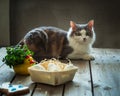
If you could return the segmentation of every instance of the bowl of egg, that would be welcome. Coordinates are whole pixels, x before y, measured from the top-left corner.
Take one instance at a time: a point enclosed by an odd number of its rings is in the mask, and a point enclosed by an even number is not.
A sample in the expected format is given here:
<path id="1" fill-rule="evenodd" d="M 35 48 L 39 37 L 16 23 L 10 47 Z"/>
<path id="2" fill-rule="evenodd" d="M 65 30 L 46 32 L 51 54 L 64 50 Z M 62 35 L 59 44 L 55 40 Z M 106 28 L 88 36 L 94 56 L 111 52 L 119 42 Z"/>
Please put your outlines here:
<path id="1" fill-rule="evenodd" d="M 30 72 L 31 80 L 34 82 L 47 84 L 54 85 L 58 85 L 63 84 L 69 81 L 72 81 L 76 72 L 78 68 L 79 67 L 74 66 L 70 61 L 68 64 L 60 62 L 59 60 L 54 59 L 50 59 L 46 60 L 47 59 L 43 60 L 39 63 L 28 68 L 29 74 Z"/>

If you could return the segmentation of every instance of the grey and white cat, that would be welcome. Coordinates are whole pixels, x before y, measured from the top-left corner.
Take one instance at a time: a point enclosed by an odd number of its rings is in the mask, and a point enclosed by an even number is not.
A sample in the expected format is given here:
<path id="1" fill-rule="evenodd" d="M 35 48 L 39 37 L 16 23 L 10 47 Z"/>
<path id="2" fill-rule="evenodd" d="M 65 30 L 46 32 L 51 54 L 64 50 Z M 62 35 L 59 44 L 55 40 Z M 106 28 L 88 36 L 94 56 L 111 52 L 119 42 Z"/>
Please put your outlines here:
<path id="1" fill-rule="evenodd" d="M 59 28 L 53 27 L 42 27 L 36 28 L 28 32 L 25 36 L 20 43 L 21 45 L 26 44 L 30 50 L 32 50 L 35 54 L 34 53 L 34 58 L 38 61 L 45 58 L 56 58 L 60 57 L 61 58 L 78 59 L 89 60 L 93 60 L 94 58 L 91 54 L 92 46 L 95 40 L 94 24 L 94 23 L 93 19 L 86 24 L 76 24 L 75 22 L 71 21 L 70 22 L 70 27 L 68 31 L 65 31 Z"/>
<path id="2" fill-rule="evenodd" d="M 92 46 L 95 40 L 95 34 L 93 26 L 94 25 L 94 21 L 92 20 L 87 23 L 89 24 L 75 24 L 74 22 L 70 22 L 70 24 L 71 28 L 69 29 L 67 37 L 69 42 L 69 47 L 70 45 L 72 49 L 73 47 L 74 51 L 72 53 L 68 54 L 68 58 L 77 59 L 82 58 L 80 59 L 90 60 L 95 58 L 91 55 Z"/>

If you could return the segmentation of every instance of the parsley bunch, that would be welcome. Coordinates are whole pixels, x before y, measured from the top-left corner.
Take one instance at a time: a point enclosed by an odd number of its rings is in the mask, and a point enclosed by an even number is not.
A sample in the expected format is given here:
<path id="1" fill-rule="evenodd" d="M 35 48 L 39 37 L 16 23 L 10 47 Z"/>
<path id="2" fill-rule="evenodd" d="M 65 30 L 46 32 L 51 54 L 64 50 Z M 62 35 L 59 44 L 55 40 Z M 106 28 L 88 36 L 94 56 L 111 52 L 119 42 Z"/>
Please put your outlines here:
<path id="1" fill-rule="evenodd" d="M 29 55 L 33 55 L 33 52 L 28 49 L 26 45 L 24 45 L 22 46 L 8 47 L 6 47 L 7 55 L 3 58 L 3 62 L 6 62 L 4 63 L 10 67 L 10 68 L 15 65 L 22 64 L 23 64 L 25 57 Z"/>

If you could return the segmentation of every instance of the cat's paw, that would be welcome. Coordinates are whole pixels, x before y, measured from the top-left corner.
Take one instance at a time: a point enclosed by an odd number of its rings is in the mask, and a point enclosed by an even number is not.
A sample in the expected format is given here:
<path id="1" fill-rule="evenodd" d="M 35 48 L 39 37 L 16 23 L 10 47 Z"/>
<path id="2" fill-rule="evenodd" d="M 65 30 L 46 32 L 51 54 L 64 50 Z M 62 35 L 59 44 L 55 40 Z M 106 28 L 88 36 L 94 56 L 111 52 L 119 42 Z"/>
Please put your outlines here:
<path id="1" fill-rule="evenodd" d="M 82 59 L 85 60 L 95 60 L 94 56 L 87 54 L 85 55 L 84 55 Z"/>

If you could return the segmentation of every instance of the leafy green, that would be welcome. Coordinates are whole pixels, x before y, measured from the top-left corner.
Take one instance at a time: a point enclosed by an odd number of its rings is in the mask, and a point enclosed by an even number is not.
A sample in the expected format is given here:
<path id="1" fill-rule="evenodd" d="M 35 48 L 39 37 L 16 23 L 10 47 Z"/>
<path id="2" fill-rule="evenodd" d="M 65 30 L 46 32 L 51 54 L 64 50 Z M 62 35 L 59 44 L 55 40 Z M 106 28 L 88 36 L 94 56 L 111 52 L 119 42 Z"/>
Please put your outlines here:
<path id="1" fill-rule="evenodd" d="M 29 50 L 27 46 L 25 45 L 23 46 L 19 46 L 11 47 L 13 46 L 9 47 L 6 47 L 7 55 L 3 58 L 3 62 L 6 62 L 4 63 L 10 67 L 10 68 L 15 65 L 22 64 L 23 63 L 26 56 L 29 55 L 33 55 L 33 52 Z"/>

